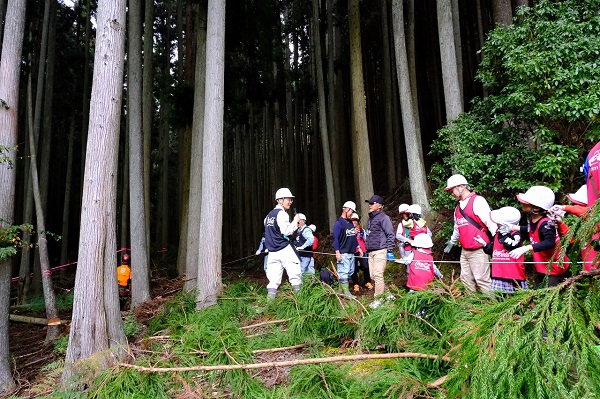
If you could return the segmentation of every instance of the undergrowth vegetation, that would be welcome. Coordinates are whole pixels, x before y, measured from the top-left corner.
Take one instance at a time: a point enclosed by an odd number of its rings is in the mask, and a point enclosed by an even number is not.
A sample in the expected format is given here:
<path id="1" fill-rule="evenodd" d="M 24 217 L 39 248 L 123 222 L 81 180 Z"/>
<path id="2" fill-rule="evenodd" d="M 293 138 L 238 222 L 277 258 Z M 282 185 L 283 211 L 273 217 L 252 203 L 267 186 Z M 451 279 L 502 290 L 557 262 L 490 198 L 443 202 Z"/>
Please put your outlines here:
<path id="1" fill-rule="evenodd" d="M 183 370 L 163 373 L 132 369 L 118 365 L 89 382 L 88 397 L 103 398 L 233 397 L 252 398 L 335 398 L 446 397 L 450 398 L 593 397 L 600 388 L 600 334 L 600 286 L 595 276 L 579 276 L 571 283 L 555 289 L 525 290 L 510 296 L 464 295 L 460 282 L 435 282 L 427 292 L 396 292 L 396 297 L 374 310 L 359 300 L 350 300 L 337 295 L 331 287 L 307 278 L 298 294 L 284 284 L 276 300 L 268 301 L 264 288 L 242 281 L 228 286 L 217 304 L 200 312 L 195 311 L 194 295 L 181 293 L 165 304 L 162 312 L 149 322 L 148 335 L 131 348 L 137 366 L 173 368 L 204 366 L 224 366 L 214 371 Z M 366 355 L 363 360 L 292 365 L 312 358 L 328 358 L 342 355 Z M 288 364 L 253 370 L 225 369 L 238 365 L 291 360 Z M 369 359 L 367 355 L 378 354 L 423 354 L 429 358 L 403 358 Z M 57 393 L 53 397 L 71 397 L 64 393 Z"/>

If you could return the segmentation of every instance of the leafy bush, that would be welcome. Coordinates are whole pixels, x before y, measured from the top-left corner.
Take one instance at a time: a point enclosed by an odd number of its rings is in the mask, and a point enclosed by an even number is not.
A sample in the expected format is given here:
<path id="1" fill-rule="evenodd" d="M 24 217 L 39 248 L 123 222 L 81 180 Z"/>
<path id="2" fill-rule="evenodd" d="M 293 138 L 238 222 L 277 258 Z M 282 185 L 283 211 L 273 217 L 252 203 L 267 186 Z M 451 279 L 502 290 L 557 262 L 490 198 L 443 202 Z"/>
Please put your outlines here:
<path id="1" fill-rule="evenodd" d="M 431 204 L 437 209 L 454 208 L 453 198 L 442 192 L 449 174 L 462 173 L 476 191 L 487 197 L 492 208 L 514 204 L 516 193 L 536 184 L 546 184 L 556 192 L 576 190 L 585 180 L 578 170 L 589 150 L 600 137 L 600 63 L 600 23 L 599 4 L 597 0 L 571 0 L 559 1 L 541 0 L 535 7 L 521 10 L 523 23 L 496 29 L 490 33 L 483 49 L 484 57 L 477 76 L 489 91 L 489 97 L 474 100 L 472 109 L 439 131 L 439 136 L 432 146 L 432 154 L 442 157 L 443 161 L 432 167 L 432 179 L 438 186 Z"/>

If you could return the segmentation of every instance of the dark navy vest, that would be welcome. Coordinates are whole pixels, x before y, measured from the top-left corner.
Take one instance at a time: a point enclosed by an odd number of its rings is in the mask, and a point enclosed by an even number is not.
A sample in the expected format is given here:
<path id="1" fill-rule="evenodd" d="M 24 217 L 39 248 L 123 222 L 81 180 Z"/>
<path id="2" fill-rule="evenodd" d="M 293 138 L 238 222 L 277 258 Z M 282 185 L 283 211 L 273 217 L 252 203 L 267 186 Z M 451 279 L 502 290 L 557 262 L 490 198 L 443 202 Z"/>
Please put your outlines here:
<path id="1" fill-rule="evenodd" d="M 289 239 L 283 235 L 277 223 L 277 214 L 283 210 L 279 208 L 275 208 L 269 213 L 265 219 L 265 244 L 267 249 L 271 252 L 279 251 L 283 249 L 290 244 Z"/>

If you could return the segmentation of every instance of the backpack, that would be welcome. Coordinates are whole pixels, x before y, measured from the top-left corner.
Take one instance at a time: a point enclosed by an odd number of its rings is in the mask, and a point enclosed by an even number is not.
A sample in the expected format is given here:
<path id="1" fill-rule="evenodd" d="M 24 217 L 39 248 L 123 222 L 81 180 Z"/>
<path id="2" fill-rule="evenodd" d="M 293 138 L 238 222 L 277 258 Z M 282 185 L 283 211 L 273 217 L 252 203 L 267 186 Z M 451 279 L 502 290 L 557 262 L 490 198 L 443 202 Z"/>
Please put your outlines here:
<path id="1" fill-rule="evenodd" d="M 334 278 L 333 274 L 328 270 L 326 269 L 321 269 L 320 272 L 320 280 L 329 285 L 332 285 Z"/>
<path id="2" fill-rule="evenodd" d="M 319 241 L 317 237 L 315 236 L 314 235 L 314 240 L 312 246 L 312 250 L 315 251 L 317 249 Z"/>

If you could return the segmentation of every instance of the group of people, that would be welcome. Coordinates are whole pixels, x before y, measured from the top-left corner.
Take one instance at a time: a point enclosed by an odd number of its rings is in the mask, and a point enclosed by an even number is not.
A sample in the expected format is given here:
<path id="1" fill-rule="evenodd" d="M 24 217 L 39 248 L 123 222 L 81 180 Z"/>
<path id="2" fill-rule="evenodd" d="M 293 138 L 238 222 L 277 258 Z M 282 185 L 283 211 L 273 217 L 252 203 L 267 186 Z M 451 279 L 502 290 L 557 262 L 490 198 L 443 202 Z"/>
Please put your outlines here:
<path id="1" fill-rule="evenodd" d="M 582 169 L 587 183 L 575 193 L 566 195 L 573 205 L 555 204 L 555 194 L 548 186 L 536 185 L 516 196 L 526 217 L 523 225 L 521 211 L 509 206 L 492 210 L 484 197 L 475 193 L 463 175 L 456 174 L 449 177 L 445 188 L 458 202 L 454 212 L 454 231 L 443 251 L 448 254 L 458 242 L 462 246 L 460 257 L 460 279 L 468 290 L 486 293 L 495 290 L 509 292 L 528 288 L 524 257 L 530 251 L 535 265 L 534 287 L 539 287 L 545 280 L 548 287 L 556 286 L 571 276 L 569 259 L 561 248 L 560 238 L 570 230 L 561 218 L 567 213 L 582 217 L 600 196 L 600 141 L 590 152 Z M 375 301 L 371 304 L 378 307 L 385 291 L 384 274 L 387 262 L 393 261 L 406 264 L 408 278 L 407 287 L 412 290 L 424 290 L 435 277 L 444 278 L 433 261 L 431 232 L 421 215 L 422 211 L 418 204 L 401 204 L 398 209 L 401 219 L 395 235 L 390 217 L 383 212 L 383 198 L 377 194 L 367 200 L 369 212 L 365 228 L 362 227 L 353 201 L 344 202 L 340 216 L 333 225 L 333 243 L 340 294 L 354 299 L 349 287 L 352 280 L 355 292 L 359 291 L 358 270 L 363 271 L 366 289 L 374 289 Z M 294 289 L 299 290 L 304 272 L 314 276 L 315 227 L 306 225 L 306 216 L 299 212 L 291 221 L 287 212 L 295 199 L 288 187 L 276 191 L 277 206 L 264 218 L 265 233 L 257 254 L 264 250 L 269 252 L 265 262 L 265 271 L 269 281 L 267 288 L 269 298 L 274 298 L 285 270 Z M 590 242 L 584 245 L 581 254 L 585 270 L 596 268 L 596 260 L 600 247 L 597 243 L 600 238 L 600 227 Z M 395 258 L 394 251 L 396 239 L 399 243 L 399 259 Z"/>
<path id="2" fill-rule="evenodd" d="M 350 289 L 351 280 L 355 292 L 360 291 L 358 283 L 358 270 L 363 272 L 365 289 L 373 289 L 376 298 L 385 292 L 384 273 L 387 263 L 395 260 L 394 251 L 396 237 L 401 243 L 401 261 L 406 264 L 409 277 L 408 287 L 417 290 L 425 288 L 435 275 L 442 276 L 433 263 L 431 232 L 420 215 L 421 211 L 418 205 L 405 206 L 406 216 L 398 227 L 398 232 L 394 234 L 393 224 L 389 216 L 383 212 L 383 198 L 377 194 L 364 201 L 368 203 L 369 213 L 365 228 L 361 226 L 356 204 L 352 201 L 346 201 L 342 206 L 341 214 L 333 225 L 333 244 L 336 260 L 336 272 L 339 283 L 339 293 L 349 298 L 355 298 Z M 265 270 L 268 280 L 267 291 L 269 299 L 275 297 L 285 269 L 292 287 L 297 291 L 300 287 L 303 274 L 314 275 L 314 228 L 306 227 L 306 215 L 297 212 L 291 220 L 287 212 L 294 201 L 294 196 L 288 188 L 282 188 L 276 191 L 275 199 L 278 205 L 264 218 L 265 232 L 256 254 L 267 252 L 265 260 Z M 382 302 L 378 299 L 371 304 L 374 308 Z"/>

